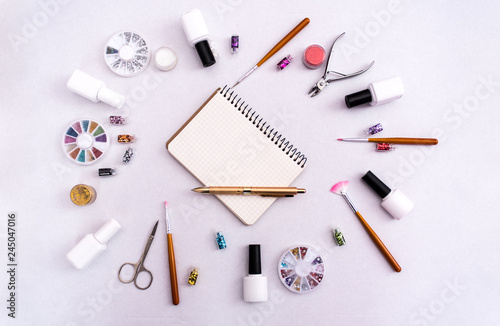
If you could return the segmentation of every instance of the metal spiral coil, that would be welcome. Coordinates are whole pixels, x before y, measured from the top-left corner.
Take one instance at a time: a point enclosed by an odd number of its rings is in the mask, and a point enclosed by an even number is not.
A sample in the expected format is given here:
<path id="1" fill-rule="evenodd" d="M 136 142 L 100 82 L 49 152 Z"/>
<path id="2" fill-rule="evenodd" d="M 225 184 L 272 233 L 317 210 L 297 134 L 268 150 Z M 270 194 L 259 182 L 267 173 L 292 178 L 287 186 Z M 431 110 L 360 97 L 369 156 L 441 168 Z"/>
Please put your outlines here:
<path id="1" fill-rule="evenodd" d="M 240 105 L 241 98 L 229 87 L 225 85 L 220 92 L 238 111 L 254 125 L 276 145 L 298 165 L 304 168 L 307 161 L 307 157 L 303 154 L 287 140 L 283 135 L 273 128 L 266 121 L 262 122 L 263 118 L 259 119 L 260 115 L 255 112 L 252 108 L 248 108 L 248 104 L 245 105 L 245 100 Z"/>

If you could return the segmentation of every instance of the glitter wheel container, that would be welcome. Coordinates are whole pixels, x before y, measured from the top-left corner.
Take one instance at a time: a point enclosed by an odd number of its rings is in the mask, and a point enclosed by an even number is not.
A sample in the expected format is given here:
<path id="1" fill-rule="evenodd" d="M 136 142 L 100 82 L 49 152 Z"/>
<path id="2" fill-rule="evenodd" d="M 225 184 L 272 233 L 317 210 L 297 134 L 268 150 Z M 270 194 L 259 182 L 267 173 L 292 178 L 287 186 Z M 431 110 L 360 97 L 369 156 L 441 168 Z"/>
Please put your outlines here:
<path id="1" fill-rule="evenodd" d="M 62 140 L 63 149 L 69 159 L 74 162 L 81 165 L 89 165 L 94 163 L 100 159 L 106 151 L 109 146 L 109 138 L 105 130 L 101 124 L 91 119 L 83 119 L 72 122 L 65 130 Z"/>
<path id="2" fill-rule="evenodd" d="M 106 63 L 111 70 L 118 75 L 124 77 L 131 77 L 140 73 L 148 66 L 151 55 L 151 51 L 145 40 L 137 33 L 130 31 L 125 31 L 114 34 L 109 40 L 106 45 L 104 56 Z"/>
<path id="3" fill-rule="evenodd" d="M 308 293 L 314 290 L 322 283 L 325 272 L 325 267 L 323 259 L 320 254 L 319 251 L 312 247 L 305 245 L 298 245 L 291 248 L 284 252 L 280 259 L 278 266 L 278 272 L 281 281 L 286 288 L 295 293 L 302 294 Z"/>

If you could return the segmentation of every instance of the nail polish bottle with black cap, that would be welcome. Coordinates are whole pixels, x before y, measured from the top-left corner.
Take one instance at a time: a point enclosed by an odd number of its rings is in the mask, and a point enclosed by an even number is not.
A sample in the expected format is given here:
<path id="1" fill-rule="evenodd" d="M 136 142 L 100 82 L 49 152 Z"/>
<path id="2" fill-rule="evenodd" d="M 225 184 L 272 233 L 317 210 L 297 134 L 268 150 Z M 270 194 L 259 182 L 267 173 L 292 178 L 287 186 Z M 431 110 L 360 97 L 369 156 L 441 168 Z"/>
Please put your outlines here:
<path id="1" fill-rule="evenodd" d="M 401 98 L 404 93 L 403 83 L 399 77 L 392 77 L 369 84 L 367 89 L 345 96 L 345 102 L 347 107 L 350 108 L 368 103 L 373 106 L 387 103 Z"/>
<path id="2" fill-rule="evenodd" d="M 367 185 L 377 193 L 382 200 L 381 206 L 390 214 L 396 219 L 401 219 L 411 211 L 414 207 L 414 203 L 402 192 L 398 188 L 393 191 L 386 185 L 376 176 L 369 170 L 362 179 Z"/>
<path id="3" fill-rule="evenodd" d="M 204 67 L 209 67 L 216 63 L 215 58 L 209 43 L 209 33 L 203 17 L 199 9 L 193 9 L 192 10 L 182 15 L 181 18 L 182 25 L 187 38 L 190 45 L 195 48 Z"/>
<path id="4" fill-rule="evenodd" d="M 249 275 L 244 278 L 243 291 L 244 289 L 244 301 L 249 302 L 261 302 L 268 301 L 267 277 L 262 276 L 261 266 L 260 245 L 258 244 L 249 244 Z"/>

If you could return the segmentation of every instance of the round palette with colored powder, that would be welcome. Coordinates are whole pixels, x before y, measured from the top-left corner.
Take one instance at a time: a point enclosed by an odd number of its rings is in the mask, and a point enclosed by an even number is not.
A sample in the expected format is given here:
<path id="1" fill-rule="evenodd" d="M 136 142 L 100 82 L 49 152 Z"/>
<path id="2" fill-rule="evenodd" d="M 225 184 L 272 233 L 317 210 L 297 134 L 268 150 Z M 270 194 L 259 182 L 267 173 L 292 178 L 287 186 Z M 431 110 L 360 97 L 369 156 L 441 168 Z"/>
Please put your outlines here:
<path id="1" fill-rule="evenodd" d="M 106 151 L 109 145 L 109 138 L 105 130 L 101 124 L 91 119 L 81 119 L 72 123 L 67 127 L 63 136 L 63 148 L 68 158 L 77 164 L 86 165 L 92 164 L 101 158 Z"/>
<path id="2" fill-rule="evenodd" d="M 302 294 L 308 293 L 314 290 L 322 283 L 325 272 L 325 264 L 318 250 L 310 246 L 304 245 L 297 245 L 284 252 L 280 259 L 278 266 L 278 272 L 281 281 L 285 287 L 295 293 Z"/>
<path id="3" fill-rule="evenodd" d="M 124 31 L 115 34 L 107 42 L 104 55 L 106 63 L 111 70 L 118 75 L 124 77 L 130 77 L 138 74 L 144 70 L 148 65 L 150 60 L 151 54 L 150 48 L 144 39 L 137 33 L 130 31 Z"/>

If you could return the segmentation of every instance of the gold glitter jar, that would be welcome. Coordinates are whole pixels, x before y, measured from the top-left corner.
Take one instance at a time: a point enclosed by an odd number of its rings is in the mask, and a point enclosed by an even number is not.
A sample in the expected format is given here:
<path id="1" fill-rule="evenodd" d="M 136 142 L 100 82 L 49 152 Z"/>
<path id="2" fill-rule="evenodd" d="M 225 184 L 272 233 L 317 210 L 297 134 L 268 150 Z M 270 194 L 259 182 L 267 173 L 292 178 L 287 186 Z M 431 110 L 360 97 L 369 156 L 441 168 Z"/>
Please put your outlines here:
<path id="1" fill-rule="evenodd" d="M 71 201 L 75 204 L 81 206 L 88 205 L 92 204 L 95 200 L 97 196 L 96 192 L 94 188 L 88 185 L 82 184 L 78 184 L 71 189 L 70 194 Z"/>

